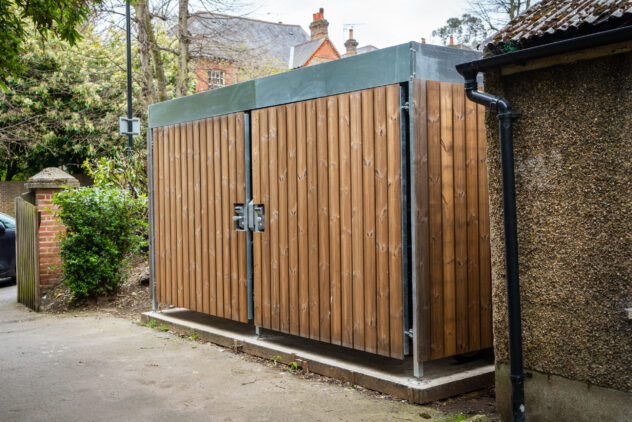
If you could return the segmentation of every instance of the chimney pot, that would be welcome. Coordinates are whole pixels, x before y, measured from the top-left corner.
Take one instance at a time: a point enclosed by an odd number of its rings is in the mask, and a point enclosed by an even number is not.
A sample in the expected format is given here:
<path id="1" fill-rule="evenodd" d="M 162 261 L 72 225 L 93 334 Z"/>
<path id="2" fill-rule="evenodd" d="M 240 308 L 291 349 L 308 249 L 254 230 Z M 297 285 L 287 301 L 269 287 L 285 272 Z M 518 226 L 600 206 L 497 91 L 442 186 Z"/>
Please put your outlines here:
<path id="1" fill-rule="evenodd" d="M 328 38 L 328 28 L 329 22 L 324 19 L 324 9 L 320 8 L 318 13 L 313 13 L 313 21 L 310 25 L 311 35 L 311 40 L 319 39 L 323 39 Z"/>
<path id="2" fill-rule="evenodd" d="M 421 40 L 422 44 L 426 44 L 426 39 L 422 37 Z"/>
<path id="3" fill-rule="evenodd" d="M 346 51 L 345 57 L 347 57 L 352 56 L 357 54 L 357 47 L 359 43 L 353 38 L 353 29 L 349 29 L 349 38 L 344 44 Z"/>
<path id="4" fill-rule="evenodd" d="M 452 46 L 454 45 L 454 41 L 453 36 L 450 36 L 450 41 L 449 45 Z"/>

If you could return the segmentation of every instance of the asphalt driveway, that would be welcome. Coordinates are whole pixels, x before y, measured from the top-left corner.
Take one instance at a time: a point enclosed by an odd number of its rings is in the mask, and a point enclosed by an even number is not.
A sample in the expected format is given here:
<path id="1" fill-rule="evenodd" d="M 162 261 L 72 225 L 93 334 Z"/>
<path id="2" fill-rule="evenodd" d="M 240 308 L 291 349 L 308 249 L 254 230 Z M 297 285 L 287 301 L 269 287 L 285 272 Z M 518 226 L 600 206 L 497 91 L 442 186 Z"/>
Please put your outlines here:
<path id="1" fill-rule="evenodd" d="M 400 421 L 426 420 L 427 415 L 439 416 L 434 410 L 397 401 L 379 398 L 337 385 L 300 379 L 286 372 L 250 360 L 210 344 L 202 344 L 137 325 L 130 321 L 100 314 L 62 315 L 37 314 L 16 303 L 16 286 L 0 287 L 0 421 L 108 421 L 119 420 L 166 421 L 181 420 L 238 421 Z"/>

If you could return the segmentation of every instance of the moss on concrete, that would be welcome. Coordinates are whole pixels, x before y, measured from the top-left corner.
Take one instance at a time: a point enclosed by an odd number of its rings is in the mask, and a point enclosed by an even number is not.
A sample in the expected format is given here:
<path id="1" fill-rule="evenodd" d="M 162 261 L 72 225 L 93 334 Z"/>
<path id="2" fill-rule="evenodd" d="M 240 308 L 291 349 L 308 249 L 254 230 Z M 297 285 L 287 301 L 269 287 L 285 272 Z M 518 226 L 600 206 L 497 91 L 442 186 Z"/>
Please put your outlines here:
<path id="1" fill-rule="evenodd" d="M 522 117 L 515 122 L 515 149 L 519 244 L 525 366 L 538 371 L 625 391 L 632 391 L 632 321 L 625 319 L 624 308 L 632 306 L 632 53 L 501 77 L 497 74 L 486 74 L 485 91 L 506 97 Z M 495 352 L 499 362 L 507 361 L 507 321 L 498 122 L 494 114 L 487 117 L 492 251 Z"/>

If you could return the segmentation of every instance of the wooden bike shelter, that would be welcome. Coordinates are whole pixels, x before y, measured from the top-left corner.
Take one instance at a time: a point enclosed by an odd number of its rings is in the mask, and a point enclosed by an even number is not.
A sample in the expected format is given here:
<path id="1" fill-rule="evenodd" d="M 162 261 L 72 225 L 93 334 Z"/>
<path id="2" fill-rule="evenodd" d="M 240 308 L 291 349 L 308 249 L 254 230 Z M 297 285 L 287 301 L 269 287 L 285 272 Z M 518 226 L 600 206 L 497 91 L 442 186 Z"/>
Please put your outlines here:
<path id="1" fill-rule="evenodd" d="M 416 376 L 423 376 L 423 362 L 491 347 L 491 287 L 484 109 L 468 100 L 453 65 L 475 59 L 480 53 L 413 42 L 197 94 L 150 106 L 148 140 L 150 172 L 151 261 L 154 302 L 184 308 L 272 330 L 399 359 L 413 354 Z"/>

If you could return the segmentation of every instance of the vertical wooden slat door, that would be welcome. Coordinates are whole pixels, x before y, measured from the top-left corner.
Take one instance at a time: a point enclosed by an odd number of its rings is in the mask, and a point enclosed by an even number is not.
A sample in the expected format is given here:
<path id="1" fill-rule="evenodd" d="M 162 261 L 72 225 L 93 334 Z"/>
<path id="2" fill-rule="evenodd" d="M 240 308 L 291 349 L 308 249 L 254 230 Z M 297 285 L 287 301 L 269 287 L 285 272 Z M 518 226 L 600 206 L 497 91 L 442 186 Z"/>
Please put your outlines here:
<path id="1" fill-rule="evenodd" d="M 426 361 L 485 348 L 492 346 L 491 317 L 491 287 L 487 174 L 485 144 L 484 109 L 465 98 L 463 85 L 444 82 L 414 80 L 413 91 L 415 203 L 413 216 L 415 229 L 417 314 L 416 319 L 419 360 Z"/>
<path id="2" fill-rule="evenodd" d="M 399 85 L 393 85 L 252 111 L 252 175 L 254 204 L 264 204 L 266 216 L 265 232 L 253 234 L 255 324 L 262 327 L 396 358 L 403 358 L 403 302 L 400 101 Z"/>
<path id="3" fill-rule="evenodd" d="M 246 253 L 246 232 L 236 232 L 232 219 L 234 203 L 245 203 L 245 137 L 243 112 L 153 129 L 153 162 L 154 180 L 153 191 L 155 251 L 155 277 L 158 302 L 243 322 L 248 322 L 248 309 Z"/>

